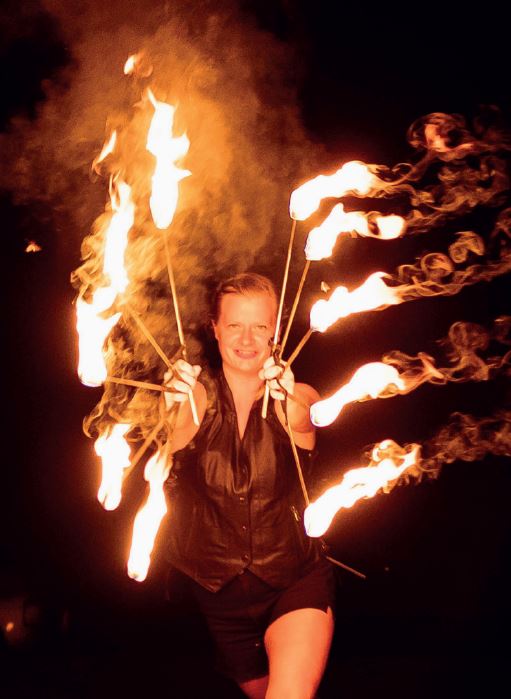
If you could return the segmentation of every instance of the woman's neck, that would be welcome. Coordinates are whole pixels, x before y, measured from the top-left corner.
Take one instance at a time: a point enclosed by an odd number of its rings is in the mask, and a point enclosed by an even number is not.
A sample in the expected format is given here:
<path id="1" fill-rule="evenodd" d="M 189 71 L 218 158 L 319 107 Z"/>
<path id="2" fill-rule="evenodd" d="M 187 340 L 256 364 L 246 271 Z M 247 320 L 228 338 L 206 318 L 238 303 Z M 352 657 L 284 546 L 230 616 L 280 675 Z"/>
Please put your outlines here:
<path id="1" fill-rule="evenodd" d="M 263 382 L 257 374 L 245 374 L 241 372 L 237 372 L 224 365 L 223 368 L 223 372 L 230 389 L 235 399 L 243 395 L 247 399 L 251 398 L 253 400 L 255 399 L 258 393 L 262 390 Z"/>

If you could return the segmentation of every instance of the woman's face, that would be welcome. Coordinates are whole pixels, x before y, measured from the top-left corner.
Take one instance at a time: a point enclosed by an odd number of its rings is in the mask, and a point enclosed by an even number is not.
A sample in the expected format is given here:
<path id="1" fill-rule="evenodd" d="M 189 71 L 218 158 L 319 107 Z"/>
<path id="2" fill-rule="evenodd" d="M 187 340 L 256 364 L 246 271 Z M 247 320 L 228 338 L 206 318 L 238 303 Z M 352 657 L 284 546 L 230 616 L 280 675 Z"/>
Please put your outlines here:
<path id="1" fill-rule="evenodd" d="M 271 344 L 274 334 L 276 322 L 276 301 L 269 294 L 263 293 L 238 294 L 231 293 L 225 295 L 221 301 L 219 319 L 213 326 L 224 367 L 246 375 L 257 374 L 270 354 Z"/>

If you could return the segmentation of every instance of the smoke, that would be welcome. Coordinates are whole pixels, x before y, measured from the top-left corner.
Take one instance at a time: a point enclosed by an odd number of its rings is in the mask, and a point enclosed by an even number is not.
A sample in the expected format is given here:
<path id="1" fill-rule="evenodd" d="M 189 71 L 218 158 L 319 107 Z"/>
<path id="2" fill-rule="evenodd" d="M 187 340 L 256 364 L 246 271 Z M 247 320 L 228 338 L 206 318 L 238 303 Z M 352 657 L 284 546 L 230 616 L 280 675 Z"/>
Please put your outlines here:
<path id="1" fill-rule="evenodd" d="M 179 207 L 168 235 L 189 355 L 200 357 L 199 333 L 207 316 L 208 296 L 214 280 L 255 266 L 273 276 L 276 261 L 282 261 L 288 236 L 288 196 L 294 182 L 313 169 L 312 153 L 319 157 L 322 149 L 312 146 L 300 122 L 294 79 L 296 61 L 291 48 L 257 27 L 255 21 L 241 11 L 236 2 L 155 2 L 127 5 L 118 1 L 69 3 L 46 0 L 40 6 L 55 20 L 71 60 L 44 89 L 44 97 L 33 120 L 18 115 L 1 138 L 4 163 L 0 185 L 11 192 L 15 202 L 38 206 L 59 236 L 64 232 L 80 246 L 83 263 L 72 275 L 73 284 L 86 301 L 104 281 L 102 271 L 104 232 L 112 213 L 107 200 L 109 177 L 118 175 L 130 185 L 136 206 L 136 218 L 125 259 L 130 282 L 125 297 L 168 356 L 175 354 L 178 342 L 165 260 L 163 234 L 153 226 L 147 202 L 154 159 L 145 149 L 147 130 L 153 110 L 144 96 L 149 86 L 157 99 L 176 105 L 175 132 L 189 136 L 190 148 L 183 164 L 193 175 L 180 183 Z M 161 380 L 165 366 L 127 312 L 108 337 L 105 349 L 109 373 L 113 376 Z M 158 405 L 158 395 L 109 384 L 93 414 L 101 422 L 101 415 L 133 420 L 145 432 Z M 115 151 L 92 171 L 90 164 L 114 129 L 118 135 Z M 122 69 L 129 54 L 143 55 L 143 62 L 127 77 Z"/>
<path id="2" fill-rule="evenodd" d="M 433 252 L 422 255 L 415 264 L 405 264 L 400 266 L 390 280 L 390 285 L 397 284 L 392 288 L 403 302 L 421 297 L 441 296 L 450 296 L 459 293 L 464 287 L 483 281 L 487 282 L 511 270 L 511 248 L 508 243 L 511 236 L 511 209 L 507 208 L 498 213 L 494 227 L 487 242 L 478 234 L 473 231 L 465 231 L 457 233 L 457 239 L 449 246 L 448 253 Z M 459 267 L 462 264 L 478 258 L 482 258 L 480 262 Z"/>
<path id="3" fill-rule="evenodd" d="M 496 345 L 510 346 L 511 316 L 501 316 L 495 320 L 490 330 L 479 324 L 461 321 L 454 322 L 449 329 L 447 337 L 438 342 L 451 364 L 450 366 L 437 366 L 437 362 L 432 356 L 420 351 L 415 357 L 396 350 L 392 351 L 382 357 L 383 362 L 396 368 L 406 388 L 397 391 L 401 394 L 406 394 L 427 382 L 435 384 L 458 383 L 470 381 L 485 381 L 494 379 L 500 372 L 509 372 L 511 361 L 511 350 L 498 354 Z M 378 397 L 389 397 L 397 393 L 393 387 Z"/>
<path id="4" fill-rule="evenodd" d="M 152 224 L 148 203 L 152 159 L 144 147 L 151 111 L 144 96 L 149 86 L 158 99 L 176 105 L 176 133 L 187 133 L 191 146 L 182 164 L 193 174 L 181 182 L 178 210 L 168 234 L 189 355 L 201 358 L 201 332 L 213 279 L 254 267 L 273 276 L 281 271 L 289 226 L 288 196 L 295 185 L 316 174 L 324 151 L 311 142 L 301 122 L 294 76 L 299 60 L 293 48 L 260 29 L 234 0 L 213 0 L 137 3 L 45 0 L 26 19 L 33 22 L 42 12 L 51 17 L 69 56 L 68 64 L 42 86 L 44 96 L 33 119 L 18 115 L 0 137 L 3 159 L 0 186 L 11 192 L 15 202 L 38 205 L 59 236 L 66 235 L 77 251 L 81 240 L 82 264 L 73 274 L 73 285 L 86 300 L 103 281 L 101 273 L 105 226 L 111 215 L 107 194 L 109 177 L 118 173 L 131 185 L 137 208 L 126 257 L 130 284 L 126 293 L 130 308 L 110 333 L 105 346 L 109 375 L 159 383 L 166 367 L 132 316 L 137 314 L 169 358 L 179 347 L 165 263 L 163 235 Z M 509 192 L 508 156 L 511 142 L 496 111 L 489 109 L 469 124 L 462 116 L 434 112 L 418 120 L 409 128 L 408 141 L 417 154 L 417 162 L 371 166 L 380 183 L 376 197 L 402 197 L 401 205 L 407 212 L 407 233 L 422 232 L 482 207 L 500 208 Z M 489 242 L 470 230 L 459 234 L 447 253 L 429 253 L 414 264 L 401 266 L 391 283 L 403 286 L 402 300 L 458 293 L 465 285 L 495 278 L 511 269 L 508 241 L 511 209 L 500 212 Z M 86 422 L 91 435 L 119 420 L 132 422 L 144 437 L 155 423 L 161 397 L 155 392 L 107 383 L 100 402 Z M 93 171 L 90 164 L 114 129 L 119 133 L 115 151 Z M 128 55 L 143 55 L 142 64 L 128 77 L 122 71 Z M 120 300 L 110 313 L 123 309 Z"/>
<path id="5" fill-rule="evenodd" d="M 498 107 L 483 107 L 470 125 L 462 115 L 436 112 L 420 117 L 409 128 L 407 136 L 409 144 L 416 150 L 417 162 L 399 163 L 391 167 L 383 165 L 370 165 L 371 172 L 376 176 L 374 197 L 394 197 L 406 223 L 407 234 L 425 233 L 449 220 L 468 214 L 478 207 L 497 207 L 503 205 L 509 195 L 510 184 L 509 155 L 511 148 L 511 136 Z"/>
<path id="6" fill-rule="evenodd" d="M 459 412 L 453 413 L 446 424 L 440 428 L 431 438 L 420 445 L 414 443 L 401 446 L 395 442 L 387 439 L 368 448 L 365 453 L 372 467 L 385 458 L 389 458 L 399 464 L 407 453 L 420 446 L 420 451 L 416 462 L 397 479 L 386 486 L 383 492 L 388 492 L 396 486 L 413 482 L 418 483 L 424 478 L 434 479 L 438 478 L 444 465 L 458 461 L 479 461 L 489 455 L 511 457 L 511 411 L 503 408 L 488 416 L 480 417 Z"/>

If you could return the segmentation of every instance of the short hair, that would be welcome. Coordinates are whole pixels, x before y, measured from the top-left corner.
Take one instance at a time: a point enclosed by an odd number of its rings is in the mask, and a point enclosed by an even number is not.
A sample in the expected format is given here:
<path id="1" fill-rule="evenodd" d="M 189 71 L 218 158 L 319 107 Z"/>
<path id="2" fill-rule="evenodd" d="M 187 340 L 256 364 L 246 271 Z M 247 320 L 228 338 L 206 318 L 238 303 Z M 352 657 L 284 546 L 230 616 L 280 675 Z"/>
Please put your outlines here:
<path id="1" fill-rule="evenodd" d="M 211 319 L 214 323 L 218 321 L 220 314 L 221 300 L 228 294 L 242 294 L 247 295 L 257 293 L 267 294 L 275 301 L 276 309 L 278 306 L 278 295 L 274 283 L 268 278 L 260 274 L 249 272 L 238 274 L 218 284 L 212 298 L 211 311 Z"/>

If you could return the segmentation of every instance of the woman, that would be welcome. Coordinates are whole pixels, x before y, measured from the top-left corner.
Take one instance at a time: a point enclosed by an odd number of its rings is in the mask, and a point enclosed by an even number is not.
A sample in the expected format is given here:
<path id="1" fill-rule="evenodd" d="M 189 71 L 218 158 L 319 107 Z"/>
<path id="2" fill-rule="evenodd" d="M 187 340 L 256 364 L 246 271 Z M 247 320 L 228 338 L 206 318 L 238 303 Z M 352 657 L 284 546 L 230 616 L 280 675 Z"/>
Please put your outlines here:
<path id="1" fill-rule="evenodd" d="M 305 536 L 301 515 L 305 506 L 286 428 L 286 418 L 303 459 L 315 446 L 315 434 L 309 418 L 309 405 L 320 397 L 312 387 L 295 382 L 291 369 L 276 364 L 270 353 L 276 325 L 277 299 L 274 287 L 267 278 L 252 273 L 237 275 L 218 286 L 213 302 L 212 324 L 223 366 L 218 375 L 197 381 L 201 368 L 178 360 L 173 376 L 166 375 L 167 384 L 173 391 L 167 398 L 168 407 L 180 402 L 173 438 L 175 461 L 169 487 L 170 561 L 190 578 L 199 606 L 204 613 L 218 651 L 219 669 L 237 682 L 247 697 L 273 699 L 314 697 L 326 665 L 334 627 L 333 614 L 334 585 L 331 566 L 322 555 L 318 542 Z M 260 415 L 265 382 L 269 383 L 271 399 L 266 420 Z M 201 426 L 194 425 L 188 397 L 192 390 Z"/>

